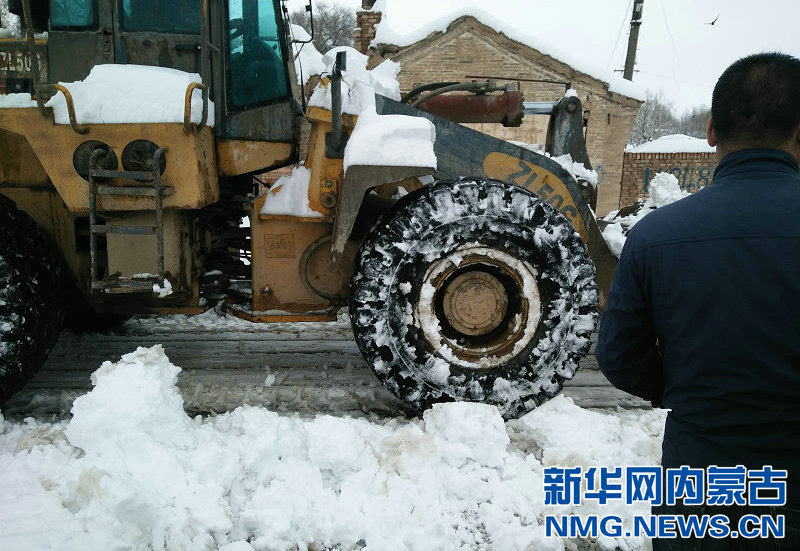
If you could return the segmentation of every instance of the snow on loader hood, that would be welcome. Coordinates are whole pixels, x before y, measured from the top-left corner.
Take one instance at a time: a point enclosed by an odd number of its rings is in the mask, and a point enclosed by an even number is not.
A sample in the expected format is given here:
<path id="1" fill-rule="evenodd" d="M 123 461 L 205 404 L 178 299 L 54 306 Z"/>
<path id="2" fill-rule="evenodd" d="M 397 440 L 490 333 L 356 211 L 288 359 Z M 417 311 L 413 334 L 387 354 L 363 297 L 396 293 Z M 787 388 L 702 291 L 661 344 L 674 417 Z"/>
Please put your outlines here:
<path id="1" fill-rule="evenodd" d="M 376 113 L 375 92 L 396 101 L 400 101 L 400 87 L 396 78 L 401 66 L 392 60 L 386 60 L 371 70 L 367 70 L 368 57 L 350 47 L 336 47 L 322 56 L 330 73 L 337 53 L 343 50 L 346 54 L 346 67 L 342 79 L 342 98 L 343 112 L 359 116 L 345 149 L 344 170 L 353 165 L 386 166 L 419 166 L 436 168 L 436 157 L 434 153 L 435 129 L 434 124 L 425 118 L 402 115 L 380 115 Z M 331 109 L 331 86 L 320 82 L 315 89 L 309 101 L 309 105 Z"/>
<path id="2" fill-rule="evenodd" d="M 376 113 L 375 94 L 380 94 L 395 100 L 400 100 L 399 84 L 396 78 L 401 66 L 390 60 L 386 60 L 372 70 L 367 70 L 367 56 L 350 47 L 336 47 L 322 57 L 326 72 L 331 73 L 337 52 L 345 51 L 347 68 L 342 77 L 342 112 L 357 115 L 357 121 L 345 148 L 343 167 L 345 172 L 352 165 L 387 166 L 419 166 L 436 168 L 436 157 L 434 152 L 435 130 L 433 123 L 425 118 L 401 115 L 380 115 Z M 316 217 L 323 215 L 311 209 L 308 197 L 310 171 L 302 166 L 295 166 L 290 176 L 282 176 L 270 191 L 260 212 L 264 214 Z M 330 84 L 321 81 L 315 88 L 309 101 L 310 106 L 331 110 L 332 97 Z"/>
<path id="3" fill-rule="evenodd" d="M 61 82 L 70 92 L 73 97 L 77 122 L 83 124 L 142 123 L 183 123 L 185 95 L 189 83 L 202 82 L 200 75 L 169 68 L 135 65 L 104 64 L 94 66 L 85 80 L 68 83 Z M 53 109 L 56 124 L 69 124 L 67 107 L 64 95 L 60 91 L 45 104 Z M 196 89 L 192 96 L 192 122 L 199 123 L 202 115 L 202 92 Z M 209 100 L 207 125 L 214 126 L 214 104 Z"/>
<path id="4" fill-rule="evenodd" d="M 464 402 L 435 405 L 420 419 L 393 418 L 376 421 L 320 415 L 315 417 L 283 416 L 263 408 L 242 406 L 232 412 L 203 418 L 187 416 L 175 383 L 179 373 L 159 345 L 126 354 L 117 362 L 106 362 L 92 375 L 93 390 L 74 401 L 71 421 L 51 424 L 30 419 L 17 423 L 0 421 L 0 549 L 175 549 L 240 551 L 257 549 L 360 548 L 398 551 L 490 548 L 504 551 L 565 550 L 563 540 L 544 537 L 544 514 L 615 514 L 625 519 L 648 513 L 647 503 L 629 507 L 612 500 L 608 505 L 544 506 L 543 473 L 544 466 L 657 465 L 665 412 L 651 410 L 604 413 L 577 408 L 569 398 L 556 397 L 520 419 L 504 423 L 496 407 Z M 594 544 L 596 549 L 642 549 L 641 538 L 602 538 Z"/>

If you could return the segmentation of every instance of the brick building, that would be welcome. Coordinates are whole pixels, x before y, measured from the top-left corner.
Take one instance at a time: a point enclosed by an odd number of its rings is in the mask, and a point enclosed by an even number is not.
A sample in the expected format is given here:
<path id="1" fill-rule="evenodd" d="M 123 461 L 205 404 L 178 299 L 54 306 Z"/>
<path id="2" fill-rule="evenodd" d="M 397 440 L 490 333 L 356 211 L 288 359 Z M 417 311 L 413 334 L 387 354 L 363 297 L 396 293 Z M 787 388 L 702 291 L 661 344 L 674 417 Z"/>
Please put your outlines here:
<path id="1" fill-rule="evenodd" d="M 381 43 L 370 46 L 376 36 L 376 26 L 381 22 L 382 12 L 369 9 L 374 1 L 364 0 L 365 11 L 358 12 L 354 47 L 370 56 L 370 68 L 388 58 L 400 63 L 401 71 L 398 77 L 402 91 L 406 92 L 421 84 L 443 81 L 461 81 L 493 79 L 499 82 L 518 82 L 526 101 L 558 101 L 569 88 L 575 89 L 583 103 L 588 153 L 594 168 L 598 171 L 599 188 L 597 211 L 601 215 L 618 208 L 623 164 L 623 151 L 642 100 L 609 90 L 608 84 L 524 43 L 514 40 L 483 23 L 473 16 L 464 16 L 454 19 L 444 32 L 435 31 L 415 43 L 404 46 Z M 497 124 L 467 124 L 473 128 L 502 139 L 542 145 L 545 141 L 548 117 L 527 116 L 520 127 L 507 128 Z"/>

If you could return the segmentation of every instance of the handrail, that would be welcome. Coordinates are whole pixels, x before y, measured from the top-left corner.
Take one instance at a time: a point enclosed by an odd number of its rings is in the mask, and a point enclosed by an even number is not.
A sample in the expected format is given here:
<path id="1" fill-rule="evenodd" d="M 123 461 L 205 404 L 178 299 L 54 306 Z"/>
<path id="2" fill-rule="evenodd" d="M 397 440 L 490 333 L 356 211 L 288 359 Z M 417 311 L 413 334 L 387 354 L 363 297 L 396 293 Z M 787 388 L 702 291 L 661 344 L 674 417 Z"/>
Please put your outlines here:
<path id="1" fill-rule="evenodd" d="M 37 88 L 50 88 L 61 92 L 64 96 L 66 101 L 70 125 L 75 132 L 79 134 L 85 134 L 89 132 L 89 127 L 84 125 L 80 125 L 77 121 L 73 98 L 69 90 L 64 86 L 60 84 L 53 84 L 49 85 L 41 85 Z M 37 96 L 41 95 L 37 91 Z"/>
<path id="2" fill-rule="evenodd" d="M 32 24 L 32 17 L 30 5 L 30 0 L 22 0 L 24 18 L 26 33 L 26 42 L 31 58 L 31 68 L 33 80 L 34 92 L 36 91 L 36 86 L 40 84 L 40 76 L 37 52 L 36 48 L 34 32 Z M 44 105 L 44 101 L 40 94 L 36 93 L 36 101 L 39 112 L 44 118 L 50 118 L 46 110 Z"/>
<path id="3" fill-rule="evenodd" d="M 196 82 L 190 82 L 185 93 L 184 116 L 184 133 L 190 133 L 193 126 L 198 130 L 203 128 L 206 125 L 208 116 L 208 105 L 207 84 Z M 193 91 L 199 88 L 203 93 L 203 106 L 201 120 L 199 124 L 195 125 L 191 124 L 191 103 Z"/>

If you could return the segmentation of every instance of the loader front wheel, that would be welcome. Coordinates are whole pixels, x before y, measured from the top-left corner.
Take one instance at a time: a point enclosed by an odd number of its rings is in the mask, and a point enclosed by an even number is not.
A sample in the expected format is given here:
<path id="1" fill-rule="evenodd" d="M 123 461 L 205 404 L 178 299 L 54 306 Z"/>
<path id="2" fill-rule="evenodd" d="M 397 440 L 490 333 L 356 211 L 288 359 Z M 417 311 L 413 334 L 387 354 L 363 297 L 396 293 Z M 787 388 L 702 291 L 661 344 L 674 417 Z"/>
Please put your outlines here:
<path id="1" fill-rule="evenodd" d="M 581 357 L 587 353 L 597 317 L 598 290 L 594 280 L 595 270 L 584 243 L 565 216 L 523 188 L 494 180 L 466 179 L 435 183 L 403 197 L 370 231 L 358 252 L 350 285 L 350 314 L 356 343 L 382 382 L 412 410 L 420 411 L 439 401 L 476 401 L 497 405 L 506 418 L 518 416 L 558 393 L 564 380 L 572 378 Z"/>
<path id="2" fill-rule="evenodd" d="M 49 239 L 27 214 L 17 209 L 14 203 L 0 194 L 0 291 L 0 405 L 23 386 L 43 364 L 58 335 L 64 316 L 61 300 L 60 285 L 61 265 Z"/>

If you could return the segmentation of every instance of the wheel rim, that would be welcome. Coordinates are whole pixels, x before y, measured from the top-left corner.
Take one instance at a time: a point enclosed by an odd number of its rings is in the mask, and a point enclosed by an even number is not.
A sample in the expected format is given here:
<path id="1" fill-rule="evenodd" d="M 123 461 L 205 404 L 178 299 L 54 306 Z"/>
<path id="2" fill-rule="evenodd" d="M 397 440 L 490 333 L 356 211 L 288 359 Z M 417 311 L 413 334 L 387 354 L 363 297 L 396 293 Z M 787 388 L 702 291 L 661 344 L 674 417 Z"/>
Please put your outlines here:
<path id="1" fill-rule="evenodd" d="M 500 250 L 479 245 L 472 245 L 454 251 L 433 263 L 426 271 L 416 305 L 416 314 L 426 341 L 436 353 L 451 364 L 471 370 L 485 370 L 505 365 L 522 353 L 532 341 L 541 317 L 541 300 L 536 278 L 536 270 L 528 263 L 515 258 Z"/>

